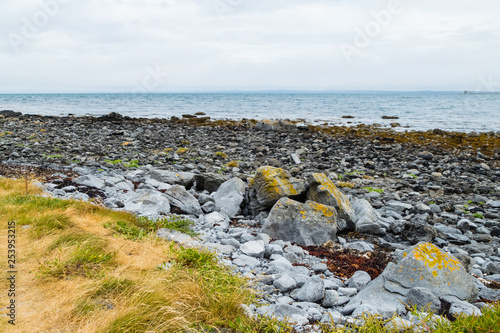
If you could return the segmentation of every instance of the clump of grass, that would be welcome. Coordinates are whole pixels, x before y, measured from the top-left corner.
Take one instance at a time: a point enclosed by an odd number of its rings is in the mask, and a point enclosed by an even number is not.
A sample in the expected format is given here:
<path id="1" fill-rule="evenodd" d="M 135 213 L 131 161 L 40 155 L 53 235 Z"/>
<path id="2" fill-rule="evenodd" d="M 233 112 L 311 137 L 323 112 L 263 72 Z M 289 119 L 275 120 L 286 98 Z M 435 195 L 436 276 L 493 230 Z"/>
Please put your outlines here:
<path id="1" fill-rule="evenodd" d="M 474 213 L 473 216 L 475 218 L 483 219 L 485 217 L 480 213 Z"/>
<path id="2" fill-rule="evenodd" d="M 132 160 L 128 162 L 124 162 L 123 165 L 124 166 L 128 168 L 138 168 L 140 167 L 139 162 L 137 159 L 133 159 L 135 160 Z"/>
<path id="3" fill-rule="evenodd" d="M 12 135 L 13 133 L 9 131 L 5 131 L 0 133 L 0 137 L 3 137 L 7 135 Z"/>
<path id="4" fill-rule="evenodd" d="M 189 148 L 181 147 L 182 148 L 178 148 L 176 152 L 176 153 L 180 155 L 183 154 L 187 153 L 189 150 Z"/>
<path id="5" fill-rule="evenodd" d="M 342 181 L 337 183 L 337 187 L 354 188 L 355 186 L 355 184 L 351 182 L 348 182 Z"/>
<path id="6" fill-rule="evenodd" d="M 155 221 L 144 217 L 139 218 L 133 221 L 125 222 L 127 221 L 118 221 L 113 224 L 106 224 L 105 226 L 122 235 L 126 238 L 132 240 L 141 240 L 149 236 L 148 235 L 156 233 L 156 231 L 162 228 L 179 231 L 189 235 L 193 237 L 197 235 L 192 229 L 194 225 L 194 221 L 174 215 L 172 215 Z"/>
<path id="7" fill-rule="evenodd" d="M 103 239 L 92 235 L 83 241 L 75 241 L 77 242 L 67 259 L 56 258 L 52 260 L 46 260 L 40 264 L 38 271 L 38 277 L 43 278 L 49 277 L 64 278 L 70 276 L 79 276 L 93 277 L 100 273 L 102 268 L 113 263 L 114 253 L 107 251 L 107 242 Z M 60 246 L 65 243 L 59 243 Z M 72 242 L 68 242 L 67 245 Z"/>
<path id="8" fill-rule="evenodd" d="M 227 159 L 228 157 L 229 156 L 225 153 L 220 151 L 216 152 L 215 151 L 215 155 L 224 159 Z"/>
<path id="9" fill-rule="evenodd" d="M 121 159 L 113 160 L 105 159 L 104 161 L 107 163 L 109 163 L 113 165 L 116 165 L 122 162 L 122 160 Z"/>
<path id="10" fill-rule="evenodd" d="M 227 167 L 238 167 L 239 165 L 238 161 L 232 161 L 228 163 L 227 162 Z"/>
<path id="11" fill-rule="evenodd" d="M 383 189 L 379 189 L 370 187 L 365 187 L 362 189 L 368 190 L 366 191 L 372 192 L 383 193 L 384 191 Z"/>

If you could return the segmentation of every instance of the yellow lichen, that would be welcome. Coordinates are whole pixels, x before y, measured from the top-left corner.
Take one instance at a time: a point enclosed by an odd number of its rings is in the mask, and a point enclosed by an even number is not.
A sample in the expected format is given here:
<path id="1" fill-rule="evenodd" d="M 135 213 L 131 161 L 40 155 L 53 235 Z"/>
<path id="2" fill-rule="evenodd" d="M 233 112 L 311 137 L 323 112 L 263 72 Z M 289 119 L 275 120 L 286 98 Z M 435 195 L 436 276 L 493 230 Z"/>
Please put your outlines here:
<path id="1" fill-rule="evenodd" d="M 416 246 L 412 252 L 415 259 L 425 262 L 423 263 L 430 268 L 436 268 L 441 271 L 444 267 L 450 271 L 460 270 L 460 262 L 438 248 L 434 245 L 429 243 L 423 243 Z M 436 277 L 438 273 L 434 271 L 431 273 Z"/>
<path id="2" fill-rule="evenodd" d="M 272 196 L 278 196 L 297 195 L 298 193 L 294 186 L 290 181 L 290 177 L 285 170 L 268 166 L 258 168 L 257 173 L 255 178 L 255 182 L 258 182 L 258 180 L 262 179 L 264 184 L 266 184 L 265 188 L 260 188 Z"/>

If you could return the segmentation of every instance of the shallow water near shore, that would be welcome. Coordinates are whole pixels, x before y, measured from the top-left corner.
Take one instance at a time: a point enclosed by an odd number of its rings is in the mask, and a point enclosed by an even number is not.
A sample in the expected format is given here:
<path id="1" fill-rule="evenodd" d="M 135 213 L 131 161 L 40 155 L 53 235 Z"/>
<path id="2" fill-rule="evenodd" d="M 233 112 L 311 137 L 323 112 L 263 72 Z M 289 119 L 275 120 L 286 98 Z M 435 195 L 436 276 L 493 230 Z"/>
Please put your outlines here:
<path id="1" fill-rule="evenodd" d="M 216 119 L 228 118 L 233 119 L 251 118 L 256 119 L 270 118 L 279 119 L 303 119 L 308 122 L 323 123 L 334 125 L 380 124 L 389 127 L 391 123 L 398 122 L 401 126 L 395 130 L 425 130 L 437 128 L 450 131 L 473 132 L 500 131 L 500 95 L 488 94 L 465 94 L 458 92 L 435 93 L 415 92 L 397 92 L 367 93 L 189 93 L 147 94 L 6 94 L 0 95 L 0 110 L 7 109 L 29 114 L 52 115 L 93 115 L 97 116 L 115 112 L 131 117 L 166 118 L 199 112 Z M 382 119 L 383 116 L 397 117 L 399 119 Z M 341 118 L 348 115 L 355 118 Z"/>

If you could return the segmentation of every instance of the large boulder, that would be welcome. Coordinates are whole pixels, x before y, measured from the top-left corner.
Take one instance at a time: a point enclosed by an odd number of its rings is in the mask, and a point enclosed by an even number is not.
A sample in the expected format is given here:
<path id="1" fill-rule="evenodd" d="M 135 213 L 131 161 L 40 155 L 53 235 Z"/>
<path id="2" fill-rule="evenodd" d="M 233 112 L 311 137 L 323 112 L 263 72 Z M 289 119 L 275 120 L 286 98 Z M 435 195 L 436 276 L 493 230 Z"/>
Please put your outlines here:
<path id="1" fill-rule="evenodd" d="M 124 209 L 133 213 L 153 219 L 157 219 L 161 217 L 170 213 L 170 207 L 169 200 L 160 192 L 152 190 L 136 190 L 138 191 L 124 202 Z"/>
<path id="2" fill-rule="evenodd" d="M 289 172 L 283 169 L 269 166 L 265 166 L 258 169 L 253 180 L 253 186 L 256 192 L 256 197 L 259 204 L 265 207 L 270 208 L 280 199 L 284 197 L 290 197 L 292 198 L 300 196 L 304 194 L 306 190 L 306 184 L 303 180 L 292 178 Z"/>
<path id="3" fill-rule="evenodd" d="M 356 217 L 355 212 L 348 199 L 325 174 L 319 173 L 314 173 L 309 178 L 309 189 L 307 195 L 308 199 L 328 206 L 332 206 L 336 208 L 338 213 L 339 218 L 342 222 L 339 221 L 339 230 L 354 230 L 355 228 Z"/>
<path id="4" fill-rule="evenodd" d="M 387 281 L 384 286 L 406 296 L 410 289 L 417 287 L 427 288 L 432 291 L 437 297 L 448 296 L 455 296 L 461 300 L 468 301 L 475 300 L 478 294 L 478 290 L 471 275 L 467 271 L 457 258 L 443 251 L 431 243 L 422 242 L 404 251 L 401 255 L 397 264 L 388 265 L 383 274 Z"/>
<path id="5" fill-rule="evenodd" d="M 187 191 L 184 187 L 179 185 L 173 186 L 165 192 L 165 196 L 169 199 L 171 205 L 176 207 L 180 209 L 182 213 L 191 214 L 198 216 L 202 215 L 202 210 L 200 205 L 197 199 Z"/>
<path id="6" fill-rule="evenodd" d="M 465 301 L 471 301 L 476 299 L 478 291 L 472 276 L 468 274 L 458 259 L 429 243 L 422 242 L 404 251 L 396 260 L 396 263 L 390 263 L 381 275 L 370 283 L 345 306 L 343 313 L 348 315 L 362 306 L 369 308 L 371 313 L 380 314 L 385 318 L 390 318 L 395 313 L 402 314 L 406 311 L 404 305 L 410 303 L 415 304 L 414 295 L 418 290 L 428 290 L 437 298 L 448 297 Z M 428 296 L 429 301 L 435 309 L 438 305 L 436 299 Z"/>
<path id="7" fill-rule="evenodd" d="M 282 198 L 275 204 L 262 228 L 262 232 L 267 234 L 273 238 L 296 243 L 303 246 L 319 245 L 335 239 L 337 230 L 337 222 L 338 216 L 335 208 L 310 201 L 303 203 L 292 200 L 288 198 Z"/>
<path id="8" fill-rule="evenodd" d="M 240 179 L 235 177 L 227 181 L 222 184 L 214 195 L 215 205 L 215 210 L 230 217 L 235 216 L 239 214 L 241 210 L 240 206 L 244 199 L 246 184 Z"/>

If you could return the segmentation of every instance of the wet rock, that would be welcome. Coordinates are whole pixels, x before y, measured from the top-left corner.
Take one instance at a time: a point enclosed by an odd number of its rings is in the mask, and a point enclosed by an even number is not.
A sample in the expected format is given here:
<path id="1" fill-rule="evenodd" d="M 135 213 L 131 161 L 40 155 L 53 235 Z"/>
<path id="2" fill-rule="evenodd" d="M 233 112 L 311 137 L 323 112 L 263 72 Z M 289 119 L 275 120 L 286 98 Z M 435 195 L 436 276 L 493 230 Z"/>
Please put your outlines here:
<path id="1" fill-rule="evenodd" d="M 17 112 L 10 110 L 3 110 L 1 111 L 0 112 L 0 116 L 3 116 L 7 118 L 19 117 L 23 115 L 22 114 L 21 112 Z"/>
<path id="2" fill-rule="evenodd" d="M 405 231 L 401 233 L 403 239 L 408 240 L 412 244 L 416 244 L 422 241 L 425 242 L 432 242 L 437 235 L 436 231 L 431 225 L 426 222 L 426 220 L 421 218 L 422 219 L 415 219 L 411 221 L 404 222 L 404 224 L 401 229 Z"/>
<path id="3" fill-rule="evenodd" d="M 119 123 L 123 121 L 124 117 L 120 114 L 115 112 L 112 112 L 108 114 L 100 117 L 98 118 L 103 121 L 117 122 Z"/>
<path id="4" fill-rule="evenodd" d="M 304 204 L 287 198 L 282 198 L 275 204 L 262 228 L 262 232 L 267 234 L 273 238 L 293 242 L 303 246 L 320 245 L 336 238 L 337 227 L 337 214 L 335 208 L 308 201 Z"/>

